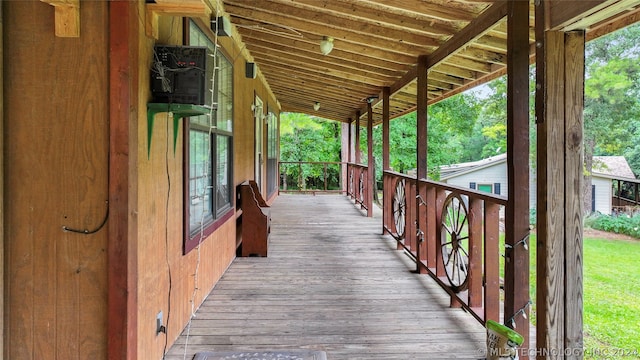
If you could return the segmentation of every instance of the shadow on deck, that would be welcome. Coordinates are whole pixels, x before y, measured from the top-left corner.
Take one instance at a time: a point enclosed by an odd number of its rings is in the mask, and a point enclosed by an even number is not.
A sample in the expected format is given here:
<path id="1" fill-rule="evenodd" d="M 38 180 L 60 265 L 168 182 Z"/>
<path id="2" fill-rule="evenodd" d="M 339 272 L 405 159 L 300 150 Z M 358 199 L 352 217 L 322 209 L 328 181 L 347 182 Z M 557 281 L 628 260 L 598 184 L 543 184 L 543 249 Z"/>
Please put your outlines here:
<path id="1" fill-rule="evenodd" d="M 188 339 L 186 329 L 166 355 L 166 359 L 183 359 L 187 342 L 186 359 L 192 359 L 195 353 L 203 351 L 278 350 L 304 349 L 325 351 L 328 359 L 443 359 L 454 358 L 475 359 L 484 358 L 484 327 L 461 309 L 449 307 L 449 296 L 427 275 L 419 275 L 409 272 L 416 267 L 402 251 L 396 250 L 396 242 L 390 237 L 381 235 L 381 217 L 365 218 L 347 197 L 339 195 L 308 196 L 304 195 L 281 195 L 272 207 L 272 231 L 268 258 L 237 258 L 201 306 L 191 324 Z"/>

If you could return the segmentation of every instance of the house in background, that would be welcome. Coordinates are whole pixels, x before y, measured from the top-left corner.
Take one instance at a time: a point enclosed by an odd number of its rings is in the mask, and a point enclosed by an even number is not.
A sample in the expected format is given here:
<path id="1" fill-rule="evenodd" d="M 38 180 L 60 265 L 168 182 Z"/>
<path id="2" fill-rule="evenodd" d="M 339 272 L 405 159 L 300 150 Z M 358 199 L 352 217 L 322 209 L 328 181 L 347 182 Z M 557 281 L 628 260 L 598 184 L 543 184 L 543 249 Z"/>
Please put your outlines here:
<path id="1" fill-rule="evenodd" d="M 447 165 L 440 167 L 440 181 L 453 185 L 464 187 L 505 196 L 508 192 L 506 153 L 477 161 Z M 635 179 L 634 174 L 626 160 L 623 156 L 594 156 L 592 175 L 592 206 L 591 211 L 611 215 L 613 206 L 612 202 L 613 196 L 612 181 L 619 179 Z M 536 202 L 536 175 L 533 167 L 530 176 L 530 208 L 535 208 Z"/>
<path id="2" fill-rule="evenodd" d="M 505 153 L 477 161 L 440 166 L 440 181 L 453 185 L 475 189 L 499 195 L 508 193 L 507 182 L 507 171 L 506 163 L 507 157 Z"/>

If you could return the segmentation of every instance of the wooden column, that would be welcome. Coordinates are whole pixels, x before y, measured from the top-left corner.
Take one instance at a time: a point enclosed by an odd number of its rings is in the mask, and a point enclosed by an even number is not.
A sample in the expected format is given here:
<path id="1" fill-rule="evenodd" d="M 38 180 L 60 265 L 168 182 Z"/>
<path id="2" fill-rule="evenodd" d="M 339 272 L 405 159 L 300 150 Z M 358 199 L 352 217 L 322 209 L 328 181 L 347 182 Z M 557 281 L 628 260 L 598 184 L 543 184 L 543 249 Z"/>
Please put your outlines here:
<path id="1" fill-rule="evenodd" d="M 582 220 L 583 214 L 581 190 L 582 186 L 583 144 L 584 51 L 585 31 L 564 32 L 560 31 L 546 31 L 549 2 L 544 2 L 536 7 L 537 77 L 536 107 L 538 152 L 537 159 L 538 166 L 537 259 L 537 347 L 551 353 L 569 354 L 565 359 L 582 359 L 582 355 L 569 351 L 581 347 L 583 339 L 583 328 L 582 315 L 583 311 Z M 537 359 L 549 359 L 553 357 L 539 355 Z"/>
<path id="2" fill-rule="evenodd" d="M 367 163 L 368 167 L 367 178 L 367 189 L 366 196 L 367 196 L 365 200 L 367 205 L 367 216 L 372 218 L 373 214 L 373 202 L 374 194 L 376 190 L 374 182 L 375 182 L 375 161 L 373 151 L 373 112 L 371 102 L 367 102 L 367 112 L 368 116 L 367 123 L 367 149 L 368 153 Z"/>
<path id="3" fill-rule="evenodd" d="M 4 251 L 5 247 L 4 236 L 5 231 L 4 226 L 4 168 L 4 151 L 0 153 L 0 356 L 4 355 L 4 327 L 4 305 L 5 307 L 4 296 L 5 283 L 4 280 L 4 271 L 5 267 L 4 260 Z M 0 79 L 2 84 L 4 84 L 4 78 L 3 74 L 4 69 L 3 62 L 4 54 L 3 45 L 3 3 L 0 1 Z M 0 89 L 0 149 L 4 149 L 4 92 L 3 94 L 4 85 Z"/>
<path id="4" fill-rule="evenodd" d="M 347 122 L 343 122 L 341 128 L 341 160 L 342 162 L 340 166 L 341 168 L 341 190 L 346 194 L 348 191 L 348 168 L 347 164 L 351 162 L 352 139 L 351 122 L 350 117 Z"/>
<path id="5" fill-rule="evenodd" d="M 130 162 L 137 157 L 136 146 L 137 111 L 138 57 L 138 2 L 114 1 L 109 3 L 110 79 L 109 99 L 110 113 L 109 129 L 110 133 L 109 158 L 109 217 L 108 226 L 109 236 L 107 252 L 108 264 L 108 294 L 107 355 L 109 360 L 137 360 L 137 309 L 137 254 L 136 241 L 130 237 L 129 227 L 134 227 L 133 219 L 129 217 L 129 207 L 135 209 L 137 196 L 135 188 L 136 166 L 130 167 Z"/>
<path id="6" fill-rule="evenodd" d="M 410 233 L 405 236 L 416 237 L 416 255 L 419 263 L 421 259 L 426 261 L 426 246 L 419 241 L 424 239 L 426 231 L 427 208 L 426 203 L 427 199 L 426 186 L 420 186 L 419 179 L 427 179 L 427 105 L 428 98 L 427 93 L 427 85 L 428 60 L 426 55 L 422 55 L 418 57 L 417 72 L 417 101 L 416 99 L 417 135 L 416 152 L 417 162 L 416 175 L 417 177 L 415 198 L 407 201 L 409 205 L 415 200 L 415 208 L 416 220 L 418 223 L 419 233 Z M 426 269 L 422 268 L 418 264 L 416 272 L 426 272 Z"/>
<path id="7" fill-rule="evenodd" d="M 360 111 L 356 111 L 355 128 L 355 140 L 354 157 L 354 161 L 356 164 L 360 164 L 361 162 L 360 145 L 360 115 L 361 117 Z"/>
<path id="8" fill-rule="evenodd" d="M 504 319 L 507 326 L 514 327 L 526 339 L 521 348 L 529 348 L 529 320 L 528 322 L 530 296 L 529 291 L 529 247 L 524 245 L 524 241 L 528 241 L 529 231 L 529 46 L 528 34 L 529 3 L 525 1 L 511 0 L 508 2 L 507 51 L 507 134 L 508 204 L 506 208 L 505 239 L 505 270 L 504 291 L 505 295 L 504 308 Z"/>
<path id="9" fill-rule="evenodd" d="M 352 150 L 353 146 L 352 131 L 352 120 L 350 117 L 348 120 L 348 133 L 347 148 L 348 146 L 346 160 L 348 163 L 352 161 Z"/>
<path id="10" fill-rule="evenodd" d="M 382 125 L 382 165 L 383 171 L 390 170 L 389 136 L 390 106 L 390 87 L 384 87 L 383 90 L 382 100 L 383 102 Z"/>
<path id="11" fill-rule="evenodd" d="M 384 171 L 390 170 L 389 145 L 389 132 L 390 110 L 390 87 L 384 87 L 382 93 L 383 108 L 382 117 L 382 160 L 383 180 L 384 180 Z M 385 223 L 391 223 L 391 201 L 391 189 L 385 189 L 388 184 L 384 181 L 383 182 L 384 195 L 382 200 L 383 202 L 383 212 L 382 223 L 383 235 L 388 233 L 385 229 Z"/>
<path id="12" fill-rule="evenodd" d="M 427 178 L 427 95 L 427 56 L 423 55 L 418 57 L 417 74 L 417 99 L 416 103 L 417 107 L 416 113 L 417 119 L 417 144 L 416 148 L 417 160 L 417 179 Z"/>

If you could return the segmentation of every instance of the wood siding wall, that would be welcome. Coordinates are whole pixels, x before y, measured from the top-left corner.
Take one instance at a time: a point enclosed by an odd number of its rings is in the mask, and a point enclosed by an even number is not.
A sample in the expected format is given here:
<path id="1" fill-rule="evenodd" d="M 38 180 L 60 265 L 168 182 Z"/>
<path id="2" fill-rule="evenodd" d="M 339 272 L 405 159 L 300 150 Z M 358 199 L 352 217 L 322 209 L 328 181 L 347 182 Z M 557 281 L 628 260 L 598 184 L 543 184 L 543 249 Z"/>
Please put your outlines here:
<path id="1" fill-rule="evenodd" d="M 236 249 L 236 222 L 234 216 L 202 243 L 200 247 L 183 256 L 182 248 L 183 234 L 182 202 L 183 180 L 183 130 L 180 126 L 175 154 L 173 150 L 173 130 L 172 119 L 161 113 L 155 119 L 150 154 L 147 158 L 147 138 L 146 111 L 140 111 L 138 126 L 138 183 L 137 235 L 139 252 L 138 261 L 138 359 L 158 359 L 162 357 L 165 341 L 165 334 L 156 335 L 156 316 L 162 310 L 167 330 L 167 338 L 169 346 L 175 341 L 189 321 L 192 312 L 200 305 L 234 258 Z M 218 38 L 224 54 L 234 64 L 234 171 L 234 185 L 254 177 L 254 119 L 251 107 L 255 93 L 265 101 L 265 107 L 275 102 L 259 79 L 246 79 L 245 74 L 245 60 L 239 53 L 241 49 L 228 38 Z M 144 28 L 140 29 L 141 46 L 139 68 L 140 109 L 144 110 L 149 98 L 149 66 L 153 58 L 153 45 L 158 44 L 182 44 L 183 27 L 181 18 L 159 17 L 159 39 L 155 42 L 144 35 Z M 204 30 L 208 29 L 207 25 L 198 22 Z M 196 275 L 197 267 L 197 289 L 194 293 Z M 266 151 L 266 133 L 263 142 Z"/>
<path id="2" fill-rule="evenodd" d="M 108 7 L 106 2 L 83 1 L 81 11 L 82 25 L 80 38 L 55 38 L 54 33 L 54 7 L 38 1 L 3 1 L 4 43 L 5 167 L 5 225 L 6 275 L 5 359 L 102 359 L 106 358 L 107 232 L 106 227 L 91 236 L 63 231 L 63 226 L 92 230 L 104 221 L 108 196 L 108 38 L 107 34 Z"/>
<path id="3" fill-rule="evenodd" d="M 65 226 L 89 231 L 103 222 L 109 196 L 109 6 L 107 1 L 82 1 L 80 38 L 56 38 L 54 34 L 54 7 L 38 1 L 3 2 L 4 42 L 4 88 L 5 165 L 3 175 L 6 184 L 4 202 L 6 209 L 4 237 L 6 241 L 6 315 L 3 322 L 6 335 L 4 359 L 103 359 L 107 357 L 108 292 L 107 273 L 108 227 L 90 235 L 62 231 Z M 182 255 L 183 230 L 183 144 L 181 127 L 175 153 L 173 149 L 173 126 L 165 114 L 158 114 L 155 120 L 150 153 L 147 157 L 147 103 L 150 99 L 149 72 L 155 44 L 182 44 L 182 19 L 160 16 L 160 40 L 156 42 L 145 35 L 142 22 L 133 35 L 138 42 L 136 63 L 131 110 L 137 120 L 130 123 L 129 165 L 136 175 L 128 178 L 124 191 L 129 193 L 129 222 L 125 231 L 137 265 L 132 271 L 136 273 L 137 325 L 128 330 L 136 335 L 133 353 L 140 359 L 160 359 L 166 342 L 170 346 L 186 326 L 193 310 L 197 308 L 235 257 L 236 223 L 233 217 L 203 242 L 201 248 Z M 234 184 L 254 177 L 254 123 L 251 107 L 254 94 L 258 94 L 273 110 L 278 104 L 260 79 L 245 79 L 245 61 L 238 46 L 228 39 L 220 39 L 223 50 L 234 63 Z M 156 334 L 156 316 L 161 310 L 168 335 Z M 140 2 L 137 9 L 140 22 L 146 20 L 144 3 Z"/>

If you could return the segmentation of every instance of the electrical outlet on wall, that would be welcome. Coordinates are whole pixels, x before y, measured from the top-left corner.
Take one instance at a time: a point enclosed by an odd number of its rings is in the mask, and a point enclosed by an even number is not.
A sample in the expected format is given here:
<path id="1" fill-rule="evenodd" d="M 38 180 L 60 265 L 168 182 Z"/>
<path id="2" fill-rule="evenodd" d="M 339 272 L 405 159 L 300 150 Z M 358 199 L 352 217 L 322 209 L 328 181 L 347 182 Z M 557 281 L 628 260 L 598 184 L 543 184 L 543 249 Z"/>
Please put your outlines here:
<path id="1" fill-rule="evenodd" d="M 163 312 L 161 311 L 157 314 L 156 321 L 156 335 L 160 334 L 161 333 L 165 333 L 166 335 L 166 328 L 163 324 Z"/>

